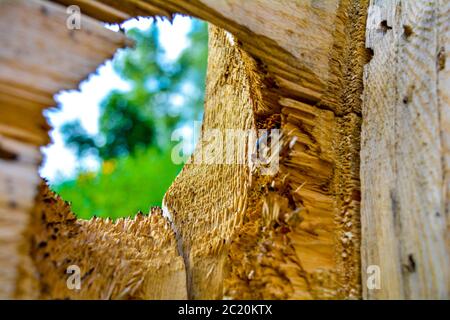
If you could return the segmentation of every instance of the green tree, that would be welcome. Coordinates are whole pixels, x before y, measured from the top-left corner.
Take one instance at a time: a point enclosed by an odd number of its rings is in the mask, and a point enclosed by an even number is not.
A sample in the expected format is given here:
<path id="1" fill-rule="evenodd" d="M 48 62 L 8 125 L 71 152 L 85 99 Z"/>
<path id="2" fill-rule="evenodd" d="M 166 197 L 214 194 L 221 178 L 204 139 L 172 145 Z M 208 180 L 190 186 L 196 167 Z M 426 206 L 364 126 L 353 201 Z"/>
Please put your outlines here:
<path id="1" fill-rule="evenodd" d="M 75 179 L 65 181 L 52 187 L 64 199 L 71 202 L 73 211 L 79 218 L 88 219 L 93 216 L 116 218 L 126 216 L 132 216 L 138 212 L 148 213 L 151 206 L 160 206 L 164 194 L 182 167 L 172 164 L 170 157 L 170 152 L 164 152 L 150 148 L 144 151 L 137 151 L 134 155 L 112 160 L 104 161 L 101 168 L 98 172 L 83 172 Z"/>
<path id="2" fill-rule="evenodd" d="M 113 218 L 133 215 L 139 210 L 147 212 L 151 205 L 161 205 L 162 197 L 182 167 L 171 162 L 170 134 L 173 130 L 184 125 L 193 120 L 201 120 L 203 107 L 207 54 L 207 30 L 206 23 L 193 19 L 190 31 L 188 35 L 189 44 L 175 61 L 168 60 L 159 40 L 158 27 L 154 24 L 147 30 L 131 29 L 127 35 L 135 40 L 135 47 L 118 52 L 113 61 L 114 69 L 120 76 L 131 84 L 131 89 L 125 92 L 114 90 L 102 101 L 100 108 L 99 133 L 91 136 L 77 121 L 66 123 L 61 130 L 67 145 L 73 147 L 80 159 L 88 155 L 96 155 L 101 161 L 100 171 L 96 172 L 80 172 L 77 177 L 52 186 L 63 198 L 71 202 L 73 211 L 81 218 L 89 218 L 93 216 L 109 217 Z"/>
<path id="3" fill-rule="evenodd" d="M 101 102 L 101 111 L 99 133 L 93 136 L 88 134 L 77 121 L 67 123 L 63 126 L 62 131 L 66 143 L 75 149 L 79 157 L 89 154 L 93 154 L 105 160 L 133 154 L 138 150 L 153 146 L 163 149 L 170 146 L 170 135 L 173 130 L 188 122 L 201 119 L 204 95 L 207 52 L 207 28 L 205 23 L 197 20 L 192 20 L 191 29 L 188 35 L 189 44 L 175 61 L 168 60 L 160 42 L 158 28 L 155 23 L 147 30 L 132 29 L 128 31 L 127 35 L 135 40 L 135 47 L 120 52 L 113 61 L 114 69 L 120 76 L 131 84 L 131 90 L 126 92 L 114 90 Z"/>

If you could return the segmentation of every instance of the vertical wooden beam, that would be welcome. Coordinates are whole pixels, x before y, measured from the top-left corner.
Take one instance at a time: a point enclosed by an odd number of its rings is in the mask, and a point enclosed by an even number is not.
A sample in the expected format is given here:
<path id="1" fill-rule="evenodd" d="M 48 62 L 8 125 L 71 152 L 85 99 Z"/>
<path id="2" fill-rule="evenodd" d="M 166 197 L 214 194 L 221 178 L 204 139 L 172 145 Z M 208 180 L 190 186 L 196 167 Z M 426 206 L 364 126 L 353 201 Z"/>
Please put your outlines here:
<path id="1" fill-rule="evenodd" d="M 92 72 L 106 59 L 111 57 L 117 49 L 128 43 L 123 34 L 113 32 L 104 28 L 98 21 L 88 17 L 81 18 L 81 30 L 69 30 L 66 25 L 68 15 L 64 7 L 41 0 L 5 0 L 0 2 L 0 41 L 2 45 L 0 49 L 0 270 L 0 298 L 32 298 L 35 293 L 28 280 L 27 274 L 33 274 L 32 265 L 29 259 L 29 244 L 24 236 L 29 220 L 29 213 L 33 206 L 39 180 L 38 169 L 41 162 L 40 147 L 49 142 L 48 130 L 50 129 L 42 113 L 44 109 L 54 105 L 53 96 L 60 90 L 77 88 L 79 82 Z"/>
<path id="2" fill-rule="evenodd" d="M 448 233 L 449 213 L 449 95 L 449 67 L 447 62 L 449 44 L 450 4 L 446 1 L 419 0 L 415 1 L 392 0 L 388 1 L 371 0 L 369 11 L 366 46 L 373 51 L 373 60 L 365 67 L 361 162 L 362 206 L 362 273 L 364 297 L 370 299 L 413 299 L 448 298 L 450 281 Z M 381 288 L 365 286 L 368 279 L 367 268 L 372 265 L 378 266 L 381 273 Z"/>
<path id="3" fill-rule="evenodd" d="M 259 25 L 256 18 L 245 21 L 240 11 L 248 12 L 249 3 L 235 2 L 217 11 L 193 4 L 182 3 L 200 16 L 208 13 L 213 23 L 223 24 L 223 16 L 233 17 L 234 21 L 227 25 L 233 32 L 233 36 L 220 28 L 211 28 L 209 64 L 203 131 L 191 163 L 186 165 L 164 197 L 164 205 L 175 226 L 186 264 L 190 298 L 283 299 L 328 299 L 360 297 L 359 160 L 360 115 L 362 87 L 362 67 L 366 60 L 364 42 L 366 1 L 342 1 L 335 7 L 334 20 L 326 29 L 310 26 L 291 37 L 299 40 L 312 41 L 307 32 L 324 32 L 324 40 L 332 29 L 330 42 L 322 43 L 328 53 L 327 63 L 315 70 L 328 69 L 335 79 L 324 78 L 314 102 L 304 97 L 310 91 L 301 85 L 290 91 L 281 78 L 286 75 L 276 65 L 286 57 L 279 50 L 280 46 L 289 46 L 286 39 L 270 32 L 268 25 L 283 24 L 276 13 L 290 8 L 288 3 L 280 2 L 267 3 L 263 1 L 255 4 L 259 10 L 252 13 L 257 17 L 264 16 L 263 9 L 274 10 L 273 21 L 268 18 L 268 23 Z M 280 148 L 280 169 L 275 176 L 264 176 L 258 169 L 246 168 L 247 162 L 242 165 L 213 163 L 195 163 L 205 149 L 223 149 L 222 143 L 207 136 L 208 130 L 216 129 L 224 133 L 231 128 L 250 129 L 280 129 L 283 136 Z M 307 23 L 319 8 L 300 3 L 292 13 Z M 307 75 L 295 63 L 291 71 L 299 78 Z M 304 52 L 306 60 L 293 58 L 300 65 L 314 58 L 312 52 Z M 272 36 L 273 46 L 264 47 L 263 43 L 267 40 L 261 33 Z M 244 25 L 254 23 L 251 30 L 261 30 L 254 34 L 235 21 Z M 266 52 L 254 51 L 259 43 Z M 224 4 L 211 1 L 209 5 Z M 333 97 L 333 102 L 326 97 Z"/>

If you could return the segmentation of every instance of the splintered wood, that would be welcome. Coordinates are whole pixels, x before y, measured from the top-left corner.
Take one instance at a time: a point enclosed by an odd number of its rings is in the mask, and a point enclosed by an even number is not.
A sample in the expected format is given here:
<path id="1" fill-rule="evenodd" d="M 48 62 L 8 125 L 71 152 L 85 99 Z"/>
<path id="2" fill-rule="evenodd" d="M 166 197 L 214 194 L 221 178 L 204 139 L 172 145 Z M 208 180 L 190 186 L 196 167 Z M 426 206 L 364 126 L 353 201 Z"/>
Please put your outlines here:
<path id="1" fill-rule="evenodd" d="M 218 159 L 205 158 L 211 153 L 204 152 L 205 146 L 209 149 L 219 148 L 218 156 L 223 150 L 218 139 L 209 139 L 203 134 L 193 155 L 192 163 L 186 165 L 166 194 L 163 205 L 167 208 L 176 230 L 183 251 L 188 274 L 188 286 L 191 298 L 222 298 L 222 281 L 224 274 L 224 263 L 226 259 L 226 250 L 231 236 L 241 222 L 245 213 L 246 191 L 249 187 L 249 174 L 246 162 L 239 164 L 238 151 L 232 154 L 231 164 L 224 164 Z M 234 129 L 248 130 L 256 127 L 252 108 L 249 79 L 246 75 L 242 52 L 231 44 L 223 30 L 212 27 L 209 30 L 210 35 L 207 82 L 205 101 L 205 111 L 202 128 L 219 130 Z M 198 158 L 202 163 L 197 163 Z"/>
<path id="2" fill-rule="evenodd" d="M 364 283 L 372 275 L 366 271 L 376 265 L 379 272 L 379 288 L 365 288 L 364 297 L 371 299 L 413 299 L 448 298 L 450 294 L 449 189 L 450 81 L 450 64 L 448 60 L 450 49 L 450 2 L 446 1 L 370 1 L 366 45 L 375 55 L 365 69 L 364 77 L 365 87 L 364 91 L 361 166 L 361 175 L 363 191 L 362 210 L 362 269 Z"/>
<path id="3" fill-rule="evenodd" d="M 0 1 L 1 28 L 0 78 L 0 298 L 193 299 L 224 299 L 448 298 L 450 285 L 448 216 L 450 192 L 450 64 L 447 60 L 450 50 L 450 2 L 442 0 L 388 0 L 330 0 L 300 1 L 276 0 L 189 0 L 83 0 L 27 1 Z M 207 86 L 203 127 L 195 152 L 164 197 L 162 209 L 154 209 L 148 217 L 139 215 L 134 219 L 77 221 L 65 202 L 42 185 L 33 211 L 32 206 L 38 182 L 37 168 L 41 160 L 38 148 L 48 142 L 48 126 L 41 111 L 53 104 L 52 95 L 62 89 L 72 88 L 117 48 L 126 44 L 122 35 L 105 30 L 94 19 L 114 23 L 133 16 L 159 16 L 171 19 L 176 12 L 210 21 Z M 78 4 L 85 15 L 81 31 L 65 29 L 65 7 L 59 5 Z M 256 151 L 270 149 L 270 159 L 278 159 L 276 172 L 269 173 L 252 161 Z M 80 291 L 68 290 L 66 279 L 68 266 L 80 267 L 82 283 Z M 233 139 L 250 153 L 232 149 L 224 161 L 224 133 L 241 130 Z M 280 133 L 280 144 L 264 143 L 262 129 Z M 382 282 L 367 278 L 369 269 Z M 244 132 L 258 132 L 246 141 Z"/>
<path id="4" fill-rule="evenodd" d="M 133 16 L 159 16 L 172 18 L 175 13 L 182 13 L 205 20 L 234 34 L 240 41 L 244 50 L 264 63 L 265 71 L 270 73 L 270 80 L 276 82 L 286 94 L 298 96 L 298 98 L 316 102 L 323 99 L 326 94 L 327 104 L 339 108 L 339 101 L 335 95 L 336 91 L 328 91 L 328 86 L 339 81 L 339 75 L 333 69 L 338 68 L 330 58 L 330 52 L 340 50 L 341 43 L 337 42 L 336 33 L 341 33 L 339 23 L 346 13 L 348 1 L 336 0 L 304 1 L 278 0 L 227 1 L 219 0 L 195 0 L 191 1 L 173 0 L 93 0 L 89 1 L 73 0 L 70 4 L 79 5 L 82 11 L 91 14 L 98 19 L 104 18 L 114 8 Z M 274 104 L 266 111 L 272 114 Z M 67 0 L 56 0 L 56 2 L 67 3 Z M 112 16 L 110 21 L 117 21 Z M 99 8 L 93 11 L 93 7 Z"/>
<path id="5" fill-rule="evenodd" d="M 174 234 L 168 221 L 162 215 L 161 208 L 153 208 L 147 217 L 139 213 L 134 219 L 124 218 L 113 221 L 106 219 L 77 220 L 70 210 L 70 206 L 48 188 L 46 184 L 42 182 L 27 236 L 31 243 L 30 252 L 35 265 L 37 278 L 21 278 L 21 282 L 28 281 L 27 285 L 34 286 L 35 298 L 44 299 L 187 299 L 185 266 L 183 260 L 178 253 Z M 75 266 L 80 272 L 80 287 L 75 289 L 68 286 L 70 266 Z"/>
<path id="6" fill-rule="evenodd" d="M 311 76 L 303 69 L 310 61 L 306 60 L 305 64 L 284 50 L 300 50 L 276 35 L 272 36 L 280 42 L 270 42 L 281 51 L 273 50 L 267 56 L 260 38 L 253 40 L 248 36 L 249 30 L 232 29 L 238 38 L 231 42 L 223 30 L 211 27 L 208 75 L 203 131 L 193 156 L 166 194 L 164 201 L 165 209 L 173 222 L 186 264 L 188 280 L 188 293 L 190 298 L 273 299 L 312 299 L 357 298 L 361 296 L 359 246 L 360 240 L 359 217 L 359 143 L 363 64 L 367 61 L 364 40 L 366 6 L 362 2 L 341 4 L 335 13 L 333 23 L 325 28 L 314 25 L 314 32 L 323 32 L 326 40 L 331 27 L 333 37 L 325 47 L 332 53 L 325 65 L 316 61 L 326 72 L 320 72 L 319 88 L 306 90 L 298 79 Z M 198 165 L 195 161 L 204 148 L 219 149 L 222 142 L 208 139 L 209 129 L 279 129 L 282 133 L 279 170 L 275 175 L 263 175 L 260 170 L 244 165 Z M 278 66 L 291 59 L 297 60 L 297 64 L 288 64 L 296 75 L 297 87 L 291 86 L 292 75 Z M 331 2 L 322 8 L 324 15 L 331 19 Z M 318 7 L 314 7 L 302 16 L 317 13 Z M 244 24 L 251 28 L 251 16 Z M 253 51 L 259 44 L 262 48 L 260 52 Z M 282 10 L 275 3 L 273 11 Z M 236 11 L 238 3 L 230 5 Z M 239 14 L 236 19 L 244 18 Z"/>
<path id="7" fill-rule="evenodd" d="M 158 1 L 103 1 L 75 1 L 88 15 L 108 21 L 116 21 L 127 15 L 157 15 L 169 17 L 178 12 L 200 17 L 218 26 L 210 26 L 210 37 L 205 112 L 201 138 L 190 162 L 186 165 L 165 196 L 163 211 L 170 224 L 154 212 L 150 218 L 137 217 L 137 221 L 110 222 L 96 219 L 88 222 L 75 220 L 62 200 L 43 189 L 33 213 L 24 248 L 31 253 L 36 273 L 22 267 L 16 296 L 30 297 L 34 283 L 38 287 L 39 297 L 50 298 L 261 298 L 282 299 L 358 298 L 361 294 L 359 267 L 359 139 L 362 84 L 362 67 L 366 60 L 364 45 L 366 1 L 318 1 L 310 2 L 268 1 Z M 268 176 L 259 166 L 247 166 L 252 154 L 234 152 L 225 164 L 204 150 L 220 150 L 223 142 L 208 135 L 211 129 L 222 131 L 234 129 L 256 132 L 261 129 L 281 131 L 281 143 L 272 148 L 270 157 L 279 156 L 279 170 Z M 62 275 L 69 265 L 78 265 L 83 271 L 83 283 L 89 284 L 77 293 L 69 292 Z M 248 150 L 259 149 L 260 135 L 243 143 Z M 79 43 L 92 45 L 95 40 L 80 38 Z M 36 144 L 46 143 L 37 139 Z"/>

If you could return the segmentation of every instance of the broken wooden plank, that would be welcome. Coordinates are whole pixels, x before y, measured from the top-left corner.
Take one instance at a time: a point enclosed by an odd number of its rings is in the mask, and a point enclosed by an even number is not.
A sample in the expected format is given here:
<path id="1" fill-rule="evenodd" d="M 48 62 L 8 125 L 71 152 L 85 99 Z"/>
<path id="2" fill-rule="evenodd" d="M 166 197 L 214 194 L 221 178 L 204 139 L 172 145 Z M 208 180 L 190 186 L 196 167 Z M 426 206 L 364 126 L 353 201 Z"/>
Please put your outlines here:
<path id="1" fill-rule="evenodd" d="M 71 211 L 69 204 L 51 191 L 43 181 L 40 187 L 37 204 L 33 211 L 31 224 L 27 231 L 30 244 L 30 251 L 37 277 L 36 299 L 135 299 L 148 300 L 161 299 L 187 299 L 185 266 L 182 257 L 179 255 L 175 235 L 168 220 L 162 216 L 161 208 L 153 208 L 148 215 L 138 214 L 133 219 L 121 218 L 116 220 L 96 218 L 89 220 L 77 220 Z M 76 268 L 79 272 L 79 288 L 69 287 L 70 277 Z M 23 286 L 23 282 L 33 283 L 28 279 L 19 279 L 19 287 Z"/>
<path id="2" fill-rule="evenodd" d="M 285 94 L 310 103 L 319 103 L 340 113 L 348 112 L 340 103 L 338 88 L 342 79 L 341 67 L 338 63 L 345 47 L 344 43 L 347 36 L 345 29 L 346 14 L 352 6 L 364 6 L 364 3 L 358 4 L 339 0 L 307 2 L 303 1 L 286 1 L 256 0 L 252 1 L 198 0 L 192 1 L 168 0 L 126 0 L 122 1 L 106 0 L 94 0 L 89 2 L 90 6 L 104 5 L 118 10 L 132 16 L 159 16 L 171 19 L 175 13 L 187 14 L 210 22 L 230 32 L 238 38 L 244 49 L 257 59 L 259 65 L 272 75 L 270 81 L 265 84 Z M 73 2 L 88 14 L 94 11 L 83 1 Z M 101 19 L 100 10 L 96 10 L 94 16 Z M 260 113 L 270 113 L 270 110 L 260 109 Z"/>
<path id="3" fill-rule="evenodd" d="M 67 20 L 69 16 L 64 7 L 44 1 L 8 1 L 1 2 L 2 10 L 2 18 L 0 22 L 0 27 L 9 32 L 3 32 L 0 36 L 0 40 L 3 46 L 0 52 L 0 101 L 4 104 L 15 106 L 31 102 L 40 103 L 40 110 L 52 105 L 53 97 L 58 91 L 76 88 L 79 82 L 85 78 L 92 72 L 105 60 L 112 57 L 117 48 L 125 46 L 127 42 L 123 34 L 113 32 L 104 28 L 99 22 L 87 16 L 81 19 L 81 29 L 71 29 L 67 28 Z M 42 139 L 39 144 L 48 143 L 47 128 L 41 129 L 38 125 L 29 124 L 31 130 L 35 129 L 41 131 Z M 0 120 L 0 124 L 13 126 L 18 123 L 2 116 Z M 9 131 L 3 130 L 3 134 L 14 134 Z"/>
<path id="4" fill-rule="evenodd" d="M 166 194 L 164 200 L 165 209 L 171 217 L 181 244 L 187 270 L 189 298 L 283 299 L 312 299 L 355 298 L 360 296 L 359 231 L 359 115 L 350 111 L 360 108 L 362 88 L 362 67 L 366 57 L 364 48 L 365 6 L 359 3 L 347 6 L 349 19 L 345 24 L 352 41 L 344 41 L 346 56 L 340 57 L 341 76 L 336 89 L 342 95 L 339 104 L 347 113 L 335 112 L 300 99 L 301 94 L 292 96 L 262 84 L 276 76 L 264 69 L 246 48 L 245 41 L 241 43 L 221 29 L 211 27 L 207 90 L 203 131 L 190 164 L 186 165 Z M 203 148 L 221 150 L 223 142 L 210 139 L 208 130 L 214 129 L 223 132 L 230 128 L 249 129 L 281 129 L 283 136 L 281 146 L 285 155 L 280 157 L 280 171 L 274 176 L 264 176 L 257 170 L 246 168 L 246 164 L 196 163 L 196 159 L 202 159 Z M 285 149 L 293 140 L 293 150 Z M 219 160 L 214 154 L 210 160 Z"/>
<path id="5" fill-rule="evenodd" d="M 80 7 L 81 13 L 98 20 L 103 21 L 109 23 L 120 23 L 133 17 L 138 15 L 136 11 L 133 15 L 132 15 L 119 9 L 97 1 L 87 0 L 55 0 L 53 1 L 59 3 L 68 7 L 74 5 Z"/>

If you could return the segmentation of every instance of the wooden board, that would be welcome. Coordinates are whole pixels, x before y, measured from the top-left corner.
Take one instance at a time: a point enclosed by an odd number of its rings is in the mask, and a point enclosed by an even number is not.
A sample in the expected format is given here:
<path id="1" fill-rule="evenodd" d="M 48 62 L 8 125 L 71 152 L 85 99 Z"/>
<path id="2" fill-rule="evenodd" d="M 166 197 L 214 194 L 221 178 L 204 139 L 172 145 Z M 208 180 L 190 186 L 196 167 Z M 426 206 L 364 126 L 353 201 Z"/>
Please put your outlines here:
<path id="1" fill-rule="evenodd" d="M 271 59 L 266 66 L 247 46 L 253 39 L 234 37 L 219 28 L 210 29 L 210 44 L 205 113 L 201 136 L 191 164 L 186 165 L 166 194 L 164 200 L 165 210 L 173 222 L 184 257 L 188 279 L 188 293 L 190 298 L 282 299 L 311 299 L 356 298 L 361 296 L 359 254 L 359 140 L 360 116 L 355 110 L 360 110 L 362 87 L 362 67 L 366 60 L 364 45 L 365 15 L 366 8 L 361 1 L 346 5 L 341 14 L 349 18 L 334 27 L 348 36 L 340 38 L 338 31 L 334 41 L 342 43 L 338 50 L 343 54 L 335 61 L 340 67 L 336 71 L 340 78 L 332 88 L 325 85 L 322 89 L 327 95 L 337 97 L 339 111 L 331 104 L 306 102 L 301 96 L 306 91 L 299 86 L 295 95 L 279 89 L 276 71 L 270 71 L 278 64 Z M 280 169 L 275 176 L 266 176 L 243 165 L 195 164 L 206 149 L 221 150 L 223 141 L 210 140 L 208 130 L 215 129 L 223 133 L 232 128 L 249 129 L 280 129 L 283 134 L 281 146 L 283 155 L 280 159 Z M 278 51 L 274 50 L 273 55 L 276 59 Z"/>
<path id="2" fill-rule="evenodd" d="M 337 57 L 341 56 L 346 35 L 344 31 L 347 11 L 350 3 L 356 4 L 356 2 L 336 0 L 304 1 L 278 0 L 279 1 L 265 0 L 239 1 L 211 0 L 182 1 L 178 0 L 125 0 L 121 1 L 109 0 L 95 0 L 89 1 L 77 0 L 72 3 L 80 6 L 82 11 L 109 22 L 118 20 L 105 17 L 104 10 L 91 8 L 102 5 L 118 10 L 132 16 L 159 16 L 171 19 L 175 13 L 185 14 L 205 20 L 230 32 L 238 38 L 246 52 L 257 58 L 259 63 L 271 74 L 270 80 L 274 82 L 281 93 L 292 96 L 299 100 L 311 103 L 320 103 L 342 114 L 348 112 L 341 103 L 336 89 L 342 79 L 342 71 Z M 259 113 L 271 113 L 270 107 L 261 106 Z M 65 0 L 56 0 L 65 4 Z M 364 6 L 364 2 L 356 6 Z"/>
<path id="3" fill-rule="evenodd" d="M 450 293 L 449 228 L 449 110 L 449 64 L 445 62 L 449 55 L 450 2 L 446 1 L 378 1 L 372 0 L 369 9 L 366 44 L 373 52 L 373 60 L 365 67 L 361 162 L 362 206 L 362 279 L 365 299 L 417 299 L 448 298 Z M 381 287 L 368 289 L 364 282 L 370 278 L 366 268 L 374 265 L 380 268 Z"/>
<path id="4" fill-rule="evenodd" d="M 450 145 L 449 104 L 449 2 L 442 0 L 407 0 L 371 1 L 365 39 L 366 1 L 269 1 L 169 0 L 77 1 L 85 14 L 110 22 L 136 15 L 157 15 L 171 18 L 174 13 L 190 14 L 213 23 L 211 38 L 204 129 L 199 148 L 212 145 L 205 137 L 206 129 L 280 129 L 283 134 L 282 154 L 278 176 L 266 177 L 242 165 L 187 165 L 165 196 L 165 213 L 171 220 L 186 270 L 188 298 L 360 298 L 449 298 L 449 248 Z M 15 285 L 14 281 L 24 268 L 16 269 L 26 249 L 19 235 L 27 221 L 24 207 L 29 209 L 34 188 L 22 189 L 21 185 L 32 186 L 37 183 L 36 167 L 39 160 L 37 146 L 47 142 L 45 122 L 31 111 L 48 106 L 54 93 L 75 83 L 83 77 L 75 72 L 85 73 L 99 63 L 92 55 L 106 56 L 123 43 L 117 38 L 113 45 L 95 45 L 103 40 L 103 30 L 96 39 L 92 34 L 82 36 L 85 46 L 74 46 L 75 53 L 91 57 L 77 68 L 49 50 L 52 37 L 29 42 L 44 51 L 37 51 L 23 43 L 24 55 L 6 32 L 0 39 L 11 45 L 1 49 L 1 75 L 9 75 L 6 80 L 0 78 L 1 104 L 0 133 L 5 137 L 1 145 L 3 184 L 0 201 L 2 250 L 2 297 L 20 296 L 32 283 Z M 0 20 L 21 36 L 28 35 L 20 26 L 43 28 L 57 10 L 55 5 L 42 11 L 43 1 L 25 2 L 44 25 L 27 22 L 18 26 L 6 19 Z M 380 267 L 381 288 L 367 289 L 367 269 L 372 266 Z M 55 38 L 67 39 L 67 35 L 54 25 Z M 8 177 L 15 171 L 16 186 L 11 189 Z M 360 234 L 359 208 L 360 198 L 362 202 L 362 238 Z M 39 64 L 38 54 L 53 58 Z M 17 57 L 26 67 L 10 64 Z M 25 197 L 16 196 L 11 190 L 23 190 Z M 359 155 L 361 121 L 363 122 L 361 150 Z M 17 117 L 16 109 L 24 112 L 23 117 Z M 363 73 L 362 65 L 372 58 Z M 361 109 L 362 82 L 365 86 Z M 46 32 L 28 33 L 36 37 Z M 361 171 L 362 195 L 359 181 Z"/>
<path id="5" fill-rule="evenodd" d="M 364 49 L 364 29 L 367 1 L 361 1 L 222 1 L 132 0 L 124 1 L 102 0 L 98 1 L 75 1 L 84 11 L 100 19 L 112 19 L 104 14 L 112 8 L 130 15 L 156 15 L 171 18 L 174 13 L 188 14 L 209 21 L 233 34 L 214 28 L 211 37 L 205 119 L 199 148 L 215 146 L 206 135 L 208 129 L 226 130 L 230 128 L 250 129 L 279 128 L 284 134 L 283 149 L 297 139 L 299 145 L 281 159 L 281 170 L 275 178 L 262 177 L 241 165 L 187 165 L 168 192 L 164 200 L 166 215 L 171 218 L 185 262 L 188 280 L 188 297 L 193 298 L 219 298 L 225 296 L 239 298 L 331 298 L 360 296 L 359 249 L 359 137 L 362 84 L 362 67 L 368 55 Z M 299 224 L 291 220 L 282 222 L 272 216 L 274 211 L 283 216 L 302 210 Z M 259 256 L 267 254 L 266 243 L 274 243 L 270 250 L 274 258 L 267 261 L 261 270 Z"/>

